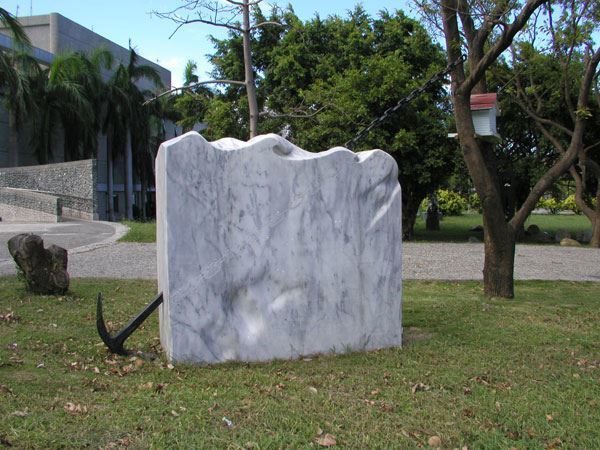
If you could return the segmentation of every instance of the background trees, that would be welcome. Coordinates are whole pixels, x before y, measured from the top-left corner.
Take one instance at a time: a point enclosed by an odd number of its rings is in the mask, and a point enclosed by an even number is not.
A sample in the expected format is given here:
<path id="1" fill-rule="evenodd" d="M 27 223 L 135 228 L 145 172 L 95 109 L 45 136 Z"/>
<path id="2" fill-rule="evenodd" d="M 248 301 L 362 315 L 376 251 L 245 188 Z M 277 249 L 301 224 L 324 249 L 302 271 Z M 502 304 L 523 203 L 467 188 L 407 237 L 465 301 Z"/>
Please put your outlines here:
<path id="1" fill-rule="evenodd" d="M 515 44 L 512 49 L 512 62 L 509 92 L 530 122 L 534 124 L 540 136 L 540 140 L 552 148 L 558 157 L 575 153 L 576 163 L 567 169 L 575 184 L 575 198 L 577 205 L 592 223 L 592 246 L 600 248 L 600 207 L 597 201 L 595 207 L 591 200 L 600 195 L 600 133 L 598 129 L 600 106 L 597 68 L 600 57 L 600 43 L 596 43 L 594 34 L 599 32 L 600 3 L 587 1 L 558 2 L 556 9 L 547 4 L 536 19 L 548 33 L 541 36 L 532 32 L 526 40 Z"/>
<path id="2" fill-rule="evenodd" d="M 200 23 L 228 29 L 232 36 L 239 36 L 241 41 L 241 48 L 243 57 L 240 61 L 243 72 L 240 76 L 220 79 L 221 84 L 238 85 L 244 86 L 247 101 L 249 133 L 250 139 L 258 134 L 258 121 L 259 111 L 258 107 L 253 59 L 253 52 L 251 46 L 252 34 L 261 28 L 280 24 L 274 21 L 251 21 L 251 8 L 257 9 L 262 0 L 244 0 L 238 1 L 226 0 L 222 3 L 205 0 L 182 0 L 182 5 L 168 12 L 154 12 L 157 16 L 169 19 L 178 24 L 176 31 L 181 26 L 194 23 Z M 241 15 L 241 23 L 237 19 Z"/>
<path id="3" fill-rule="evenodd" d="M 440 48 L 433 43 L 424 28 L 401 13 L 382 12 L 378 18 L 372 18 L 359 6 L 345 17 L 333 16 L 323 20 L 319 17 L 303 22 L 294 14 L 293 9 L 271 11 L 268 20 L 257 6 L 254 10 L 254 22 L 281 22 L 282 27 L 260 27 L 251 34 L 257 97 L 260 119 L 257 130 L 261 133 L 278 131 L 298 145 L 311 151 L 319 151 L 344 144 L 373 120 L 446 64 Z M 400 111 L 380 127 L 367 135 L 357 149 L 381 148 L 389 152 L 398 160 L 403 191 L 403 221 L 405 238 L 412 238 L 412 229 L 421 200 L 441 183 L 453 167 L 454 151 L 447 138 L 449 111 L 446 92 L 442 81 L 404 110 Z M 248 123 L 241 111 L 245 110 L 247 98 L 238 86 L 232 85 L 214 91 L 204 116 L 209 128 L 203 133 L 209 140 L 229 136 L 245 139 Z M 217 50 L 211 58 L 214 77 L 236 79 L 244 69 L 241 35 L 233 30 L 225 40 L 213 39 Z"/>
<path id="4" fill-rule="evenodd" d="M 470 95 L 488 92 L 486 74 L 491 67 L 510 46 L 519 32 L 526 26 L 529 20 L 547 0 L 527 0 L 522 6 L 501 1 L 487 2 L 476 0 L 441 0 L 441 2 L 422 2 L 425 13 L 440 19 L 444 34 L 448 59 L 453 61 L 464 51 L 468 56 L 467 65 L 460 64 L 451 72 L 452 84 L 452 97 L 459 140 L 465 163 L 481 201 L 483 210 L 485 234 L 484 292 L 488 296 L 513 297 L 514 250 L 517 233 L 543 193 L 572 165 L 577 155 L 580 140 L 584 132 L 588 118 L 581 115 L 574 117 L 574 132 L 569 145 L 564 154 L 538 179 L 521 206 L 510 219 L 504 215 L 503 190 L 498 173 L 498 164 L 492 144 L 476 137 L 473 126 L 470 105 Z M 589 102 L 589 85 L 587 80 L 581 87 L 575 109 L 585 111 Z M 591 81 L 595 73 L 600 55 L 594 54 L 589 60 L 584 79 Z"/>
<path id="5" fill-rule="evenodd" d="M 9 134 L 8 141 L 9 165 L 18 165 L 18 140 L 19 130 L 23 124 L 27 113 L 34 109 L 34 98 L 31 91 L 30 75 L 36 71 L 37 65 L 28 54 L 30 42 L 26 34 L 22 29 L 17 19 L 5 9 L 0 8 L 0 23 L 9 29 L 13 40 L 13 48 L 9 51 L 0 50 L 0 95 L 2 96 L 4 105 L 8 113 L 8 122 Z"/>

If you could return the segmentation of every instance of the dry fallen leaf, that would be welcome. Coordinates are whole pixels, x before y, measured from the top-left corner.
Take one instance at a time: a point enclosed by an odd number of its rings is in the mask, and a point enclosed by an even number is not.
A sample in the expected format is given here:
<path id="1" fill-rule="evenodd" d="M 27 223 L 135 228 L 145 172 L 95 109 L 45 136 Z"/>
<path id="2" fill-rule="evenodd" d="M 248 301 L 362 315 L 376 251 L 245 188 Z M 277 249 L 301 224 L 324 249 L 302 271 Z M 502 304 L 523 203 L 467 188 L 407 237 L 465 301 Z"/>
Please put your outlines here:
<path id="1" fill-rule="evenodd" d="M 13 416 L 20 417 L 24 417 L 28 415 L 28 412 L 24 411 L 19 411 L 17 410 L 10 414 Z"/>
<path id="2" fill-rule="evenodd" d="M 123 366 L 121 369 L 123 374 L 127 374 L 132 372 L 136 369 L 135 368 L 133 364 L 128 364 L 130 365 Z"/>
<path id="3" fill-rule="evenodd" d="M 323 435 L 316 438 L 315 441 L 319 446 L 325 447 L 329 447 L 334 446 L 337 444 L 335 436 L 332 435 L 328 433 Z"/>
<path id="4" fill-rule="evenodd" d="M 439 436 L 431 436 L 428 440 L 428 444 L 430 447 L 434 447 L 436 448 L 441 447 L 442 444 L 441 439 Z"/>
<path id="5" fill-rule="evenodd" d="M 0 322 L 4 322 L 11 323 L 18 322 L 20 319 L 20 317 L 11 312 L 4 314 L 0 314 Z"/>
<path id="6" fill-rule="evenodd" d="M 546 419 L 548 422 L 552 422 L 553 420 L 553 416 L 550 414 L 546 414 Z"/>
<path id="7" fill-rule="evenodd" d="M 308 389 L 311 393 L 316 394 L 318 393 L 318 391 L 315 387 L 311 386 Z"/>
<path id="8" fill-rule="evenodd" d="M 75 415 L 82 414 L 86 414 L 88 410 L 87 409 L 86 405 L 75 404 L 71 402 L 68 402 L 68 403 L 64 405 L 64 409 L 67 413 Z"/>
<path id="9" fill-rule="evenodd" d="M 414 394 L 419 391 L 429 391 L 430 389 L 430 387 L 420 382 L 413 385 L 411 390 L 413 394 Z"/>
<path id="10" fill-rule="evenodd" d="M 546 449 L 553 449 L 561 446 L 562 444 L 562 440 L 559 438 L 555 438 L 555 439 L 551 441 L 546 445 Z"/>

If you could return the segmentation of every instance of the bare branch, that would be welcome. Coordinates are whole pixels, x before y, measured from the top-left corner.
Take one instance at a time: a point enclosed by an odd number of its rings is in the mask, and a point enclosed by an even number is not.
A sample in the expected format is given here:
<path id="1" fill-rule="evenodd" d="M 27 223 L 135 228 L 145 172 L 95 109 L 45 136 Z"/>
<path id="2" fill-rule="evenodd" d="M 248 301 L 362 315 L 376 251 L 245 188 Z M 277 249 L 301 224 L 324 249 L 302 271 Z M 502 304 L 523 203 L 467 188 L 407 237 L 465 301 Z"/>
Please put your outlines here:
<path id="1" fill-rule="evenodd" d="M 283 27 L 284 25 L 278 22 L 272 21 L 263 21 L 265 22 L 261 22 L 250 27 L 250 30 L 253 30 L 262 27 L 266 25 L 274 25 L 278 26 Z"/>
<path id="2" fill-rule="evenodd" d="M 236 1 L 232 0 L 226 0 L 228 3 L 242 7 L 245 6 L 252 6 L 260 4 L 263 0 L 257 0 L 246 3 Z"/>
<path id="3" fill-rule="evenodd" d="M 482 59 L 478 62 L 464 82 L 457 89 L 463 94 L 467 94 L 471 92 L 473 88 L 482 78 L 487 70 L 496 60 L 511 44 L 515 36 L 526 24 L 529 18 L 539 6 L 548 2 L 550 0 L 528 0 L 522 10 L 514 20 L 503 32 L 499 38 L 484 55 Z"/>
<path id="4" fill-rule="evenodd" d="M 299 113 L 295 114 L 285 113 L 282 114 L 271 111 L 264 111 L 259 114 L 262 116 L 266 116 L 272 118 L 311 118 L 315 116 L 328 107 L 328 105 L 325 105 L 311 113 Z M 301 110 L 296 110 L 299 111 Z"/>
<path id="5" fill-rule="evenodd" d="M 543 125 L 548 125 L 556 128 L 560 130 L 569 136 L 573 136 L 573 131 L 569 129 L 561 124 L 550 119 L 544 118 L 538 115 L 525 103 L 521 97 L 522 94 L 519 91 L 519 95 L 515 99 L 516 102 L 523 111 L 536 122 Z"/>
<path id="6" fill-rule="evenodd" d="M 584 183 L 583 176 L 578 173 L 576 169 L 572 166 L 569 170 L 570 174 L 574 180 L 576 189 L 575 192 L 575 200 L 577 205 L 581 210 L 585 216 L 592 221 L 595 214 L 594 210 L 588 205 L 583 196 L 584 192 Z"/>
<path id="7" fill-rule="evenodd" d="M 194 88 L 202 85 L 211 84 L 229 84 L 240 85 L 245 86 L 246 83 L 241 81 L 221 79 L 216 80 L 211 80 L 194 83 L 186 86 L 178 87 L 165 91 L 158 95 L 145 101 L 142 105 L 147 105 L 169 94 L 179 91 L 184 92 L 182 91 L 190 90 Z"/>
<path id="8" fill-rule="evenodd" d="M 600 146 L 600 141 L 599 141 L 595 143 L 594 143 L 583 149 L 583 152 L 586 153 L 590 150 L 599 146 Z"/>

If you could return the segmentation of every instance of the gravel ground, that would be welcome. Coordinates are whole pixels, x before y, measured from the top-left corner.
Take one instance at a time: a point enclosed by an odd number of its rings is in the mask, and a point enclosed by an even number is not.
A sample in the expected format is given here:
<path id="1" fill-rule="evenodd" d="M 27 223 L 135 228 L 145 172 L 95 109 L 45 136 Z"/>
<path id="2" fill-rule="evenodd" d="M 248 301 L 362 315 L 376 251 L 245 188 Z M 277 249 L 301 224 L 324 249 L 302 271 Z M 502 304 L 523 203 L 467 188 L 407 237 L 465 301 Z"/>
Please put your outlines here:
<path id="1" fill-rule="evenodd" d="M 403 276 L 408 279 L 482 280 L 483 256 L 483 244 L 413 243 L 404 243 Z M 547 246 L 518 245 L 516 251 L 515 278 L 522 279 L 588 281 L 600 281 L 600 249 Z M 69 253 L 69 272 L 72 277 L 124 278 L 156 279 L 156 244 L 115 243 L 86 251 L 76 250 Z M 0 263 L 0 274 L 15 274 L 14 263 Z"/>

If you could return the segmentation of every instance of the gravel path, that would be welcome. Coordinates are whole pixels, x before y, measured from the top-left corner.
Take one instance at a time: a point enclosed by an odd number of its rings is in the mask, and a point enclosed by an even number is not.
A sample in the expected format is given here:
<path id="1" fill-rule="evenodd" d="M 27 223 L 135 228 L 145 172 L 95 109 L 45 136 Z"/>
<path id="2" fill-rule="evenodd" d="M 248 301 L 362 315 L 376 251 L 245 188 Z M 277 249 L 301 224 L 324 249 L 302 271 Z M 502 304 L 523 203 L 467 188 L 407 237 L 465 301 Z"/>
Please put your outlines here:
<path id="1" fill-rule="evenodd" d="M 403 275 L 406 279 L 482 280 L 483 256 L 483 244 L 413 243 L 404 243 Z M 519 279 L 590 281 L 600 281 L 600 249 L 548 246 L 517 245 L 515 277 Z M 69 272 L 72 277 L 128 278 L 156 279 L 156 244 L 117 243 L 86 251 L 75 250 L 69 254 Z M 0 264 L 0 274 L 15 274 L 13 263 Z"/>

